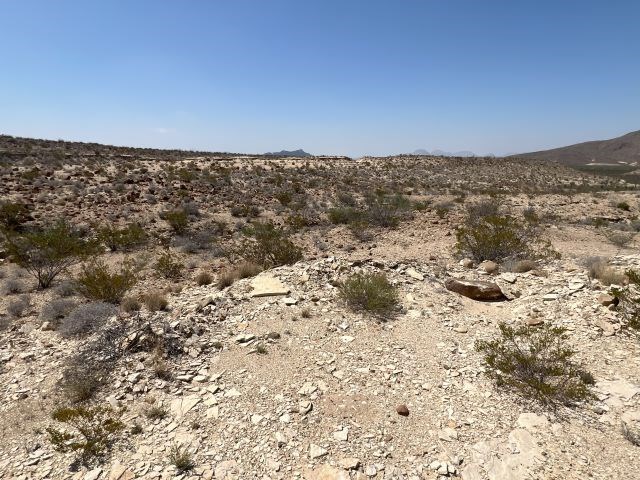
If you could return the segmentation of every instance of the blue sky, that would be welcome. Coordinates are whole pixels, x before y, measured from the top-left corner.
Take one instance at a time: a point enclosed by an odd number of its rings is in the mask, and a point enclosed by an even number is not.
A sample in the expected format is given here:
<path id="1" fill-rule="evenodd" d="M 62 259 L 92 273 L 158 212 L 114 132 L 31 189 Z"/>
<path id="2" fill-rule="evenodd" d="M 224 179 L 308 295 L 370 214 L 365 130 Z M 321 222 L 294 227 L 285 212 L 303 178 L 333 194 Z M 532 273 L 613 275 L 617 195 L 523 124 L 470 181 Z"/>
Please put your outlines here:
<path id="1" fill-rule="evenodd" d="M 500 153 L 536 150 L 592 139 L 609 138 L 640 128 L 640 1 L 428 0 L 351 1 L 271 0 L 148 1 L 126 0 L 0 0 L 0 132 L 13 135 L 98 142 L 122 145 L 251 152 L 299 148 L 318 154 L 391 154 L 420 148 Z"/>

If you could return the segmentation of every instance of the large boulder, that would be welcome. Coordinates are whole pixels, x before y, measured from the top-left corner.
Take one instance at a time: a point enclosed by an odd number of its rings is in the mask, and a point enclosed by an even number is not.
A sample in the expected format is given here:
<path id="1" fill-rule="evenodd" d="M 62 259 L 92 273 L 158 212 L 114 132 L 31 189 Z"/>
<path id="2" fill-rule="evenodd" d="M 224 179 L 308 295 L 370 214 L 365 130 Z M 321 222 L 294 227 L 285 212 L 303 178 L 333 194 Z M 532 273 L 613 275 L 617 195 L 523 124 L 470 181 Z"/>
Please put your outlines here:
<path id="1" fill-rule="evenodd" d="M 448 278 L 445 283 L 447 290 L 452 291 L 469 298 L 480 301 L 491 301 L 491 302 L 508 300 L 507 298 L 497 284 L 492 282 L 482 281 L 467 280 L 455 278 Z"/>

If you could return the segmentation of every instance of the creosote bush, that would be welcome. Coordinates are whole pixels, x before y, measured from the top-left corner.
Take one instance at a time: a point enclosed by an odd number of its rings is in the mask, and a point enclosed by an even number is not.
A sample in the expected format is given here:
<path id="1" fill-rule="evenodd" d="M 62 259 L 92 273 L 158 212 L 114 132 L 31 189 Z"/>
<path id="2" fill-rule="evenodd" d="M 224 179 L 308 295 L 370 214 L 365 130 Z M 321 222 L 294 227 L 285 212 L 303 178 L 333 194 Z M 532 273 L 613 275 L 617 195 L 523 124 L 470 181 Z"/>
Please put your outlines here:
<path id="1" fill-rule="evenodd" d="M 547 325 L 540 327 L 523 326 L 513 327 L 500 323 L 500 336 L 490 341 L 476 341 L 475 349 L 484 355 L 488 376 L 496 381 L 497 387 L 504 387 L 517 392 L 528 398 L 532 398 L 546 405 L 569 405 L 589 400 L 593 395 L 589 388 L 594 382 L 591 375 L 571 360 L 575 352 L 566 345 L 566 329 Z"/>
<path id="2" fill-rule="evenodd" d="M 51 443 L 54 449 L 63 453 L 76 452 L 79 456 L 78 460 L 87 465 L 99 457 L 103 456 L 111 447 L 115 441 L 119 432 L 125 427 L 119 418 L 121 414 L 108 407 L 94 406 L 77 406 L 56 409 L 52 414 L 52 419 L 74 429 L 72 434 L 67 429 L 61 430 L 52 426 L 46 428 Z"/>
<path id="3" fill-rule="evenodd" d="M 48 288 L 55 278 L 71 266 L 78 262 L 82 256 L 89 254 L 96 249 L 94 244 L 85 240 L 63 220 L 54 225 L 43 229 L 31 231 L 20 234 L 9 234 L 6 241 L 7 251 L 14 261 L 37 279 L 40 288 Z"/>
<path id="4" fill-rule="evenodd" d="M 246 231 L 247 235 L 252 236 L 252 240 L 246 241 L 240 249 L 240 255 L 246 260 L 254 263 L 264 268 L 271 268 L 283 265 L 292 264 L 302 259 L 302 250 L 289 239 L 287 233 L 270 222 L 268 223 L 253 223 Z"/>
<path id="5" fill-rule="evenodd" d="M 9 232 L 16 232 L 21 230 L 25 222 L 29 220 L 30 214 L 29 210 L 25 204 L 17 202 L 4 202 L 0 202 L 0 231 Z"/>
<path id="6" fill-rule="evenodd" d="M 143 228 L 138 223 L 130 223 L 124 227 L 120 228 L 112 224 L 106 224 L 97 228 L 97 237 L 99 241 L 105 245 L 112 251 L 129 250 L 135 247 L 143 244 L 146 240 L 147 236 Z"/>
<path id="7" fill-rule="evenodd" d="M 120 267 L 119 271 L 111 271 L 104 261 L 99 259 L 95 259 L 90 262 L 82 265 L 81 274 L 76 278 L 78 292 L 90 300 L 98 300 L 118 305 L 128 290 L 132 288 L 137 282 L 137 274 L 131 262 L 124 262 Z"/>
<path id="8" fill-rule="evenodd" d="M 376 314 L 387 314 L 392 312 L 398 305 L 398 295 L 396 287 L 390 284 L 388 280 L 384 274 L 374 274 L 365 273 L 361 274 L 354 274 L 340 285 L 340 292 L 342 297 L 348 305 L 355 309 L 361 309 Z"/>
<path id="9" fill-rule="evenodd" d="M 492 216 L 478 217 L 468 217 L 464 224 L 456 232 L 457 241 L 456 248 L 458 255 L 467 256 L 478 262 L 489 260 L 495 261 L 532 259 L 541 258 L 557 255 L 551 248 L 549 243 L 542 241 L 538 230 L 530 225 L 524 223 L 511 216 Z"/>
<path id="10" fill-rule="evenodd" d="M 183 209 L 174 209 L 162 213 L 161 218 L 167 222 L 175 234 L 180 235 L 184 234 L 187 230 L 189 225 L 189 216 L 187 212 Z"/>
<path id="11" fill-rule="evenodd" d="M 154 266 L 156 273 L 160 276 L 166 279 L 175 279 L 180 277 L 184 268 L 184 264 L 172 253 L 168 250 L 164 250 L 159 256 Z"/>

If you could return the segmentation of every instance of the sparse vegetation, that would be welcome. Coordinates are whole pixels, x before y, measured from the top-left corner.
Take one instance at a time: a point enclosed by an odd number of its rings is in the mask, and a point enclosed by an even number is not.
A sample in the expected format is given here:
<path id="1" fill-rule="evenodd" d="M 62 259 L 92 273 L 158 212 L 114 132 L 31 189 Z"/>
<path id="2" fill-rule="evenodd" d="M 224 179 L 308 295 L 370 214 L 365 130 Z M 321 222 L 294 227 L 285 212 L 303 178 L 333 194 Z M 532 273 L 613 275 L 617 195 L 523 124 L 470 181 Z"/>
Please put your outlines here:
<path id="1" fill-rule="evenodd" d="M 168 305 L 168 301 L 165 295 L 160 292 L 152 292 L 144 295 L 143 298 L 143 302 L 147 309 L 151 312 L 161 311 L 166 309 Z"/>
<path id="2" fill-rule="evenodd" d="M 207 272 L 202 271 L 197 274 L 197 275 L 195 279 L 196 283 L 200 286 L 208 285 L 212 283 L 213 282 L 213 278 L 211 274 Z"/>
<path id="3" fill-rule="evenodd" d="M 377 315 L 390 314 L 395 309 L 398 304 L 398 295 L 397 290 L 388 280 L 384 274 L 354 274 L 344 281 L 340 286 L 341 295 L 348 305 L 355 309 L 361 309 Z"/>
<path id="4" fill-rule="evenodd" d="M 184 264 L 172 253 L 168 250 L 164 250 L 160 255 L 155 263 L 154 268 L 158 275 L 166 279 L 175 279 L 180 278 L 184 269 Z"/>
<path id="5" fill-rule="evenodd" d="M 121 264 L 119 271 L 111 271 L 105 262 L 99 259 L 95 259 L 90 262 L 82 265 L 81 273 L 76 279 L 78 291 L 87 298 L 91 300 L 97 300 L 115 304 L 120 303 L 126 292 L 136 284 L 137 280 L 137 276 L 132 263 L 126 261 Z"/>
<path id="6" fill-rule="evenodd" d="M 612 288 L 613 295 L 619 299 L 618 309 L 626 323 L 626 326 L 640 333 L 640 271 L 631 269 L 626 271 L 626 277 L 630 281 L 625 287 L 620 286 Z"/>
<path id="7" fill-rule="evenodd" d="M 485 363 L 488 367 L 487 374 L 496 381 L 497 386 L 509 389 L 547 405 L 563 404 L 568 405 L 589 400 L 592 396 L 590 387 L 594 382 L 590 374 L 571 361 L 575 352 L 566 345 L 567 340 L 566 329 L 545 325 L 538 327 L 523 326 L 519 327 L 512 327 L 503 323 L 499 325 L 500 336 L 493 340 L 476 342 L 476 350 L 483 354 Z"/>
<path id="8" fill-rule="evenodd" d="M 79 454 L 79 460 L 84 464 L 88 464 L 105 454 L 111 447 L 115 441 L 119 432 L 124 429 L 124 425 L 119 418 L 119 413 L 107 407 L 95 406 L 76 406 L 59 408 L 52 413 L 52 419 L 74 430 L 71 434 L 67 429 L 63 430 L 51 426 L 46 429 L 51 443 L 54 449 L 63 453 L 74 452 Z"/>
<path id="9" fill-rule="evenodd" d="M 73 309 L 67 316 L 63 318 L 58 329 L 59 333 L 64 337 L 75 337 L 88 334 L 100 327 L 112 316 L 116 314 L 116 309 L 113 305 L 103 302 L 91 302 L 93 303 L 82 304 Z"/>
<path id="10" fill-rule="evenodd" d="M 129 250 L 134 247 L 142 245 L 146 240 L 146 234 L 143 228 L 138 223 L 130 223 L 124 227 L 120 228 L 112 224 L 105 224 L 97 228 L 97 239 L 106 246 L 113 252 L 123 250 Z"/>
<path id="11" fill-rule="evenodd" d="M 245 242 L 240 251 L 240 255 L 246 260 L 254 263 L 264 268 L 272 268 L 278 266 L 294 263 L 302 259 L 302 250 L 291 241 L 285 231 L 277 227 L 272 223 L 255 223 L 248 228 L 246 233 L 253 239 Z"/>
<path id="12" fill-rule="evenodd" d="M 169 461 L 177 470 L 180 473 L 186 472 L 192 470 L 195 466 L 193 459 L 193 457 L 188 450 L 184 447 L 178 445 L 174 445 L 171 449 L 169 456 Z"/>

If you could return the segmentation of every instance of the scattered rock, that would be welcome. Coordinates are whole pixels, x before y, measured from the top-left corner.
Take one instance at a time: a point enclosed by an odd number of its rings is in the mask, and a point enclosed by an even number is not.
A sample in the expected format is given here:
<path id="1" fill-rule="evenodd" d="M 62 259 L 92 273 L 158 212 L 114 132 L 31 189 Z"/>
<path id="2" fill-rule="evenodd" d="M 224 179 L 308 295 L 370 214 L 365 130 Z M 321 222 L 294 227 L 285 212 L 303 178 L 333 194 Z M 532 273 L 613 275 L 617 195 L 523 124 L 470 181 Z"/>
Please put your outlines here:
<path id="1" fill-rule="evenodd" d="M 448 278 L 445 283 L 445 287 L 449 290 L 474 300 L 483 301 L 503 301 L 507 299 L 498 285 L 492 282 L 468 280 L 453 278 Z"/>
<path id="2" fill-rule="evenodd" d="M 403 416 L 409 416 L 409 412 L 410 413 L 408 408 L 405 404 L 401 404 L 396 407 L 396 411 L 398 415 Z"/>

